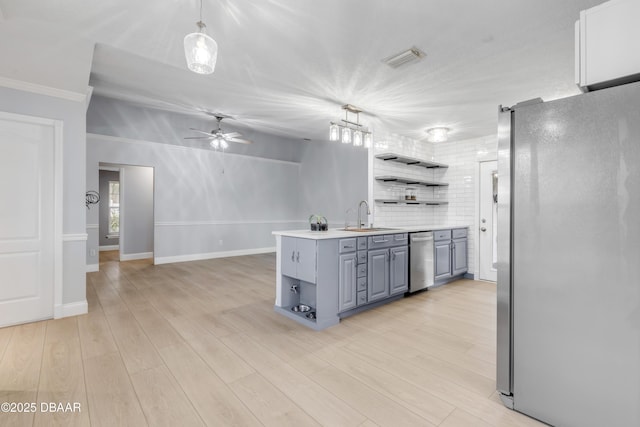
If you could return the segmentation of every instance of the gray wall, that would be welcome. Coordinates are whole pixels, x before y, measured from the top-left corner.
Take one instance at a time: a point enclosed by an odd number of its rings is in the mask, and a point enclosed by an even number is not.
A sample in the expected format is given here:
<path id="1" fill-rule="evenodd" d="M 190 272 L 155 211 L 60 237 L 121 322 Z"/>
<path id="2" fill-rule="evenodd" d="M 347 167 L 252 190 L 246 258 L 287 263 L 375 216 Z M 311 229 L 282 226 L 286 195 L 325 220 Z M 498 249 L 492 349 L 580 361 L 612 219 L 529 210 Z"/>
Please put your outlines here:
<path id="1" fill-rule="evenodd" d="M 122 169 L 120 178 L 121 186 L 121 240 L 120 255 L 121 259 L 129 255 L 153 253 L 154 217 L 154 170 L 150 167 L 127 166 Z"/>
<path id="2" fill-rule="evenodd" d="M 99 207 L 99 236 L 98 240 L 100 246 L 115 246 L 119 245 L 119 238 L 107 238 L 109 227 L 109 181 L 120 181 L 119 172 L 117 171 L 99 170 L 99 187 L 100 201 L 98 205 Z"/>
<path id="3" fill-rule="evenodd" d="M 190 134 L 188 127 L 207 129 L 212 127 L 212 120 L 145 108 L 124 102 L 101 97 L 93 97 L 87 115 L 87 188 L 97 185 L 99 163 L 151 166 L 155 171 L 155 217 L 154 256 L 157 263 L 266 250 L 275 246 L 273 230 L 306 228 L 308 214 L 321 213 L 333 220 L 332 226 L 341 226 L 346 208 L 357 206 L 358 201 L 367 197 L 367 151 L 332 143 L 306 142 L 261 134 L 223 125 L 224 130 L 238 130 L 255 142 L 250 146 L 233 144 L 226 153 L 213 151 L 204 143 L 186 143 L 182 138 Z M 89 234 L 89 264 L 98 262 L 90 256 L 92 244 L 97 247 L 97 235 Z M 87 217 L 88 224 L 98 224 L 97 212 L 91 210 Z"/>
<path id="4" fill-rule="evenodd" d="M 338 142 L 322 142 L 314 141 L 303 145 L 304 149 L 301 161 L 300 191 L 300 210 L 305 219 L 312 214 L 322 214 L 329 220 L 329 228 L 340 228 L 344 226 L 347 208 L 354 210 L 349 215 L 350 225 L 356 225 L 358 203 L 362 200 L 366 200 L 368 195 L 368 177 L 367 172 L 368 164 L 367 153 L 365 149 L 342 144 Z"/>
<path id="5" fill-rule="evenodd" d="M 86 134 L 85 121 L 85 102 L 71 101 L 17 90 L 0 87 L 0 110 L 13 113 L 60 120 L 63 121 L 63 277 L 63 304 L 86 302 L 85 248 L 87 242 L 76 237 L 85 234 L 85 211 L 84 195 L 86 190 L 85 179 Z"/>

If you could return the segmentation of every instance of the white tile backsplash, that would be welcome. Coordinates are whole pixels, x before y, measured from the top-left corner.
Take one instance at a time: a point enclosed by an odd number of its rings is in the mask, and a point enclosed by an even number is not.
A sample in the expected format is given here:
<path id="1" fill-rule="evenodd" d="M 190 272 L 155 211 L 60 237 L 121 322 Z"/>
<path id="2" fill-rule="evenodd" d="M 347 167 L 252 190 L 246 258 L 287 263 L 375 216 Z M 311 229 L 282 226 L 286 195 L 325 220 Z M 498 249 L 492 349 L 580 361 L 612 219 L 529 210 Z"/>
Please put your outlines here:
<path id="1" fill-rule="evenodd" d="M 376 142 L 373 155 L 387 152 L 391 152 L 421 159 L 434 161 L 449 165 L 448 169 L 430 169 L 377 159 L 373 159 L 373 176 L 390 175 L 427 180 L 440 181 L 449 183 L 449 187 L 432 187 L 416 186 L 418 199 L 448 199 L 448 205 L 433 206 L 421 205 L 385 205 L 374 202 L 373 212 L 375 224 L 381 226 L 405 226 L 426 224 L 469 225 L 469 271 L 477 277 L 475 262 L 476 258 L 477 210 L 479 162 L 497 159 L 497 140 L 495 135 L 461 141 L 455 141 L 435 144 L 393 135 L 389 135 Z M 408 186 L 387 184 L 373 181 L 373 199 L 404 198 L 404 189 Z"/>

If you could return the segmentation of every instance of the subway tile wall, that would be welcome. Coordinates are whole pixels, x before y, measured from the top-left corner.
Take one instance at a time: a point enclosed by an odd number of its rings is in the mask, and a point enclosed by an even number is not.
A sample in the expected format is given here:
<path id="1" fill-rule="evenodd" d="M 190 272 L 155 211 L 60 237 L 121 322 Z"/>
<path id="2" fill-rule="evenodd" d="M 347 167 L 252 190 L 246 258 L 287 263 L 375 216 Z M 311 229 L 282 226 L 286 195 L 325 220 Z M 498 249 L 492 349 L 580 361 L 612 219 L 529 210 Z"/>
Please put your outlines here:
<path id="1" fill-rule="evenodd" d="M 386 152 L 392 152 L 426 160 L 430 160 L 449 165 L 448 169 L 430 169 L 373 159 L 373 176 L 391 175 L 447 182 L 450 186 L 442 188 L 417 186 L 417 199 L 447 199 L 449 204 L 440 206 L 412 205 L 384 205 L 374 201 L 374 221 L 376 225 L 385 226 L 420 225 L 424 224 L 435 225 L 469 226 L 468 248 L 469 272 L 478 277 L 476 269 L 477 209 L 479 162 L 497 159 L 497 140 L 495 135 L 466 140 L 434 144 L 424 141 L 417 141 L 393 135 L 389 135 L 377 142 L 374 148 L 374 155 Z M 405 185 L 391 185 L 373 181 L 373 199 L 404 198 Z"/>
<path id="2" fill-rule="evenodd" d="M 446 194 L 442 194 L 424 186 L 410 186 L 402 184 L 385 183 L 375 180 L 376 176 L 390 175 L 425 180 L 441 180 L 442 171 L 438 174 L 429 169 L 422 167 L 406 165 L 396 162 L 380 160 L 374 157 L 373 162 L 373 199 L 404 199 L 406 187 L 416 188 L 416 199 L 446 198 Z M 424 205 L 408 205 L 400 204 L 394 205 L 384 204 L 374 201 L 374 206 L 372 211 L 374 224 L 387 227 L 411 225 L 433 224 L 433 207 Z M 425 141 L 419 141 L 392 134 L 377 138 L 374 147 L 374 155 L 385 153 L 395 153 L 426 160 L 434 160 L 433 144 Z"/>
<path id="3" fill-rule="evenodd" d="M 439 224 L 462 225 L 469 225 L 468 244 L 469 271 L 478 279 L 479 273 L 475 264 L 476 256 L 478 221 L 477 217 L 479 162 L 497 159 L 497 139 L 496 134 L 479 138 L 435 144 L 434 149 L 434 156 L 438 162 L 450 165 L 443 177 L 443 181 L 449 182 L 448 197 L 449 201 L 448 205 L 434 207 L 434 222 Z"/>

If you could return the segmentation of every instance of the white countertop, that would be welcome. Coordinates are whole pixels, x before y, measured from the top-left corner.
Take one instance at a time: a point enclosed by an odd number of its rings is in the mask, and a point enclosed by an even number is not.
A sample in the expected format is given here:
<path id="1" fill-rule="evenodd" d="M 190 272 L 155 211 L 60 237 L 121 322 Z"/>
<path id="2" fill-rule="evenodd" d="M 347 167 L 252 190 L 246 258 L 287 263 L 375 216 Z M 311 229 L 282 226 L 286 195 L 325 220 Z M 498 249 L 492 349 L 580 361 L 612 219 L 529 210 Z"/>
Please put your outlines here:
<path id="1" fill-rule="evenodd" d="M 326 231 L 296 230 L 291 230 L 275 231 L 271 233 L 274 235 L 318 240 L 325 239 L 348 238 L 387 234 L 404 233 L 450 229 L 469 228 L 465 225 L 419 225 L 417 226 L 389 227 L 383 230 L 362 232 L 352 231 L 347 231 L 340 229 L 330 229 Z"/>

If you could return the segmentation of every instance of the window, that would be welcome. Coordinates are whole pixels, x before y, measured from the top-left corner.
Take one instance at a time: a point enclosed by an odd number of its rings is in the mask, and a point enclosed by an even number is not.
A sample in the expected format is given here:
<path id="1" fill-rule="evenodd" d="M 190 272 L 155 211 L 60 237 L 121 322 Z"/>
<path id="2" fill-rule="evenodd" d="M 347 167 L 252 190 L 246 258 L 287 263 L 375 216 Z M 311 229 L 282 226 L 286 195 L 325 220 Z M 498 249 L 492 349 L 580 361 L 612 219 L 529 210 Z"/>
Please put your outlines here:
<path id="1" fill-rule="evenodd" d="M 119 234 L 119 181 L 109 181 L 109 234 Z"/>

